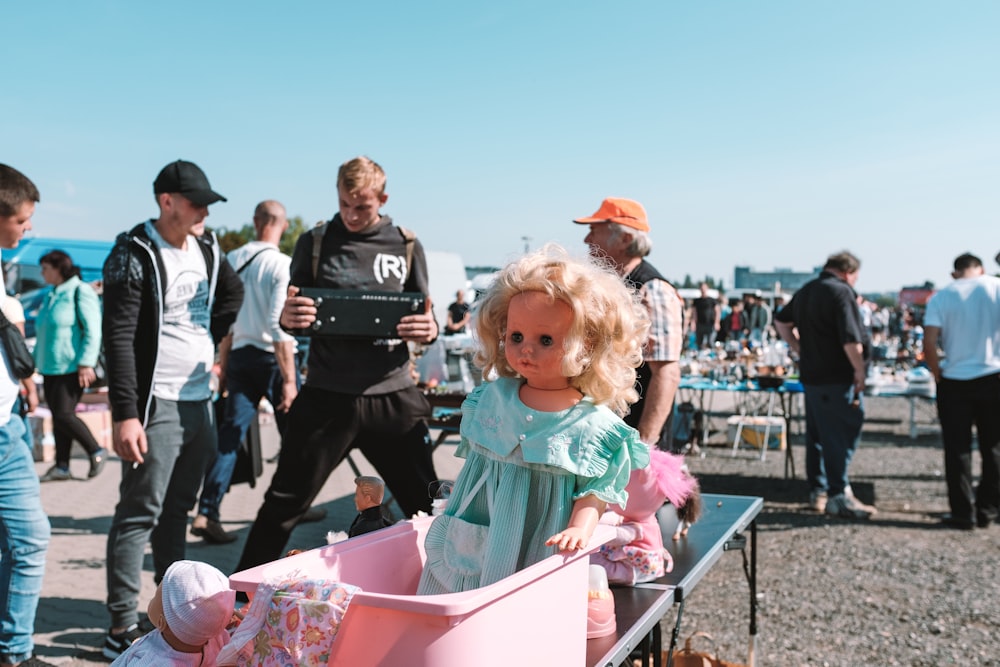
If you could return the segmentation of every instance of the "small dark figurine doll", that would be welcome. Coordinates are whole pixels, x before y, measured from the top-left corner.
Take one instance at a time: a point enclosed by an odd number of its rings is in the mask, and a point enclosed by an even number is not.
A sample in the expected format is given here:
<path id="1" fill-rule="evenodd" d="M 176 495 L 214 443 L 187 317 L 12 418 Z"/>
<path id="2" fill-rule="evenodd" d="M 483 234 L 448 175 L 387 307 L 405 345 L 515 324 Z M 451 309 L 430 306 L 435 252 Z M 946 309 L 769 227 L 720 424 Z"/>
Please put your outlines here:
<path id="1" fill-rule="evenodd" d="M 355 479 L 356 488 L 355 503 L 359 513 L 353 522 L 348 532 L 349 537 L 353 537 L 389 526 L 391 522 L 385 517 L 381 506 L 384 496 L 385 484 L 380 478 L 372 476 L 360 476 Z"/>

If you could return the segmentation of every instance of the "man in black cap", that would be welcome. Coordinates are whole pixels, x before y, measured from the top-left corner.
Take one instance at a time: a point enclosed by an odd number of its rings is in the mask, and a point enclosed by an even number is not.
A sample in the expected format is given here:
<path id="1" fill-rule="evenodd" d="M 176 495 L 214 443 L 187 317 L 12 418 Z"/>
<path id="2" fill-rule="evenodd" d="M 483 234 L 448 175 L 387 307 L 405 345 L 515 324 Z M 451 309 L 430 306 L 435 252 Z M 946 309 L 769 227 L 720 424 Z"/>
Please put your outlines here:
<path id="1" fill-rule="evenodd" d="M 215 235 L 204 230 L 209 205 L 226 199 L 212 189 L 203 171 L 192 162 L 176 161 L 164 167 L 153 183 L 160 216 L 119 235 L 103 267 L 104 295 L 103 327 L 113 425 L 113 447 L 123 462 L 119 502 L 115 509 L 107 545 L 107 605 L 112 623 L 102 651 L 106 658 L 114 659 L 144 632 L 139 627 L 138 605 L 145 546 L 150 541 L 157 584 L 172 563 L 185 557 L 187 514 L 193 508 L 204 473 L 217 447 L 217 434 L 212 415 L 210 380 L 217 343 L 228 333 L 243 300 L 242 282 L 222 255 Z"/>

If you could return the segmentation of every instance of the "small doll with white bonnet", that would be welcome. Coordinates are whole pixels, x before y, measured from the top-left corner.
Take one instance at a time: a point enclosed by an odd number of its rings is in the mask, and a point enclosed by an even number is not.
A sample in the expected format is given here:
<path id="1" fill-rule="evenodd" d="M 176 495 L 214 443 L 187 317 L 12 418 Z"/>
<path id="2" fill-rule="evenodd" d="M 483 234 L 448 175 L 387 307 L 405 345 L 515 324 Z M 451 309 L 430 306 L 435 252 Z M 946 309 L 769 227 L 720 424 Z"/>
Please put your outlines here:
<path id="1" fill-rule="evenodd" d="M 148 607 L 148 617 L 157 628 L 137 640 L 112 663 L 112 667 L 161 667 L 165 666 L 188 667 L 215 666 L 218 652 L 229 642 L 230 636 L 227 627 L 233 619 L 235 604 L 235 591 L 230 589 L 228 579 L 220 570 L 206 563 L 181 559 L 168 568 Z"/>

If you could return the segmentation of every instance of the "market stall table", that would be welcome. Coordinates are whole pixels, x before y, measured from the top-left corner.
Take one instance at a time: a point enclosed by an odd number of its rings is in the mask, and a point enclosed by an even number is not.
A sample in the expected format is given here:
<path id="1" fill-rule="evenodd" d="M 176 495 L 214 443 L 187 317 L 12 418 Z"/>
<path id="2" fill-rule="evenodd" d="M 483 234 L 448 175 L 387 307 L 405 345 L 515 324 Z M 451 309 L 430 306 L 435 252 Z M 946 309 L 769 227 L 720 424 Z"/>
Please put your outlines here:
<path id="1" fill-rule="evenodd" d="M 588 640 L 586 667 L 617 667 L 627 661 L 632 651 L 639 648 L 645 656 L 651 653 L 654 667 L 662 665 L 660 622 L 674 605 L 678 607 L 668 655 L 676 648 L 685 602 L 700 581 L 726 551 L 738 550 L 742 551 L 749 588 L 749 653 L 753 653 L 757 631 L 756 620 L 756 519 L 763 506 L 763 499 L 758 497 L 711 494 L 703 494 L 704 514 L 690 529 L 687 536 L 676 541 L 672 540 L 677 523 L 676 514 L 669 505 L 658 513 L 663 539 L 674 560 L 673 570 L 655 581 L 628 587 L 612 587 L 617 621 L 617 632 L 607 637 Z M 750 531 L 749 542 L 742 534 L 748 527 Z"/>
<path id="2" fill-rule="evenodd" d="M 786 380 L 776 387 L 763 387 L 754 379 L 737 382 L 719 381 L 698 375 L 682 377 L 679 389 L 679 396 L 688 395 L 694 397 L 704 417 L 702 439 L 707 439 L 709 428 L 708 419 L 711 409 L 714 392 L 729 392 L 735 396 L 740 417 L 756 416 L 763 411 L 767 425 L 774 416 L 783 418 L 786 437 L 790 436 L 797 395 L 802 394 L 802 384 L 796 380 Z M 784 473 L 786 478 L 795 476 L 795 465 L 793 452 L 789 443 L 785 445 L 785 466 Z M 769 433 L 766 428 L 761 448 L 761 461 L 765 458 Z M 734 453 L 739 444 L 740 433 L 738 430 L 733 443 Z M 754 402 L 755 397 L 765 397 L 766 410 L 762 404 Z M 706 393 L 709 399 L 706 404 Z"/>
<path id="3" fill-rule="evenodd" d="M 919 382 L 902 381 L 896 382 L 875 383 L 866 385 L 865 394 L 874 397 L 903 398 L 907 400 L 909 405 L 908 426 L 908 434 L 911 439 L 917 439 L 921 431 L 927 431 L 936 430 L 936 415 L 932 416 L 932 424 L 923 424 L 918 421 L 918 406 L 933 410 L 936 404 L 936 387 L 933 381 Z"/>

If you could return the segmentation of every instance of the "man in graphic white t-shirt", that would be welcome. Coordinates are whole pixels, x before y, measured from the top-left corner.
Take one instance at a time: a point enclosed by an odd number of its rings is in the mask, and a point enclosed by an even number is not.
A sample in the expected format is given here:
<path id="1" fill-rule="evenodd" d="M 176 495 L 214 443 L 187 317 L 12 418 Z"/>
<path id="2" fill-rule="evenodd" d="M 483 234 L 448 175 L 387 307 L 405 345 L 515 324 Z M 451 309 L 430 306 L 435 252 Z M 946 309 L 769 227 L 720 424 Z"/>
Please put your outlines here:
<path id="1" fill-rule="evenodd" d="M 123 461 L 120 499 L 113 517 L 107 545 L 107 605 L 112 622 L 102 650 L 107 658 L 114 659 L 144 632 L 139 626 L 138 603 L 145 546 L 150 542 L 157 584 L 172 563 L 185 557 L 187 514 L 193 508 L 204 472 L 217 446 L 210 382 L 216 343 L 226 337 L 243 299 L 242 282 L 220 252 L 217 239 L 203 228 L 209 205 L 226 199 L 212 190 L 202 169 L 190 162 L 177 161 L 164 167 L 153 184 L 160 217 L 141 223 L 119 236 L 103 268 L 104 302 L 103 329 L 113 426 L 113 447 Z"/>

